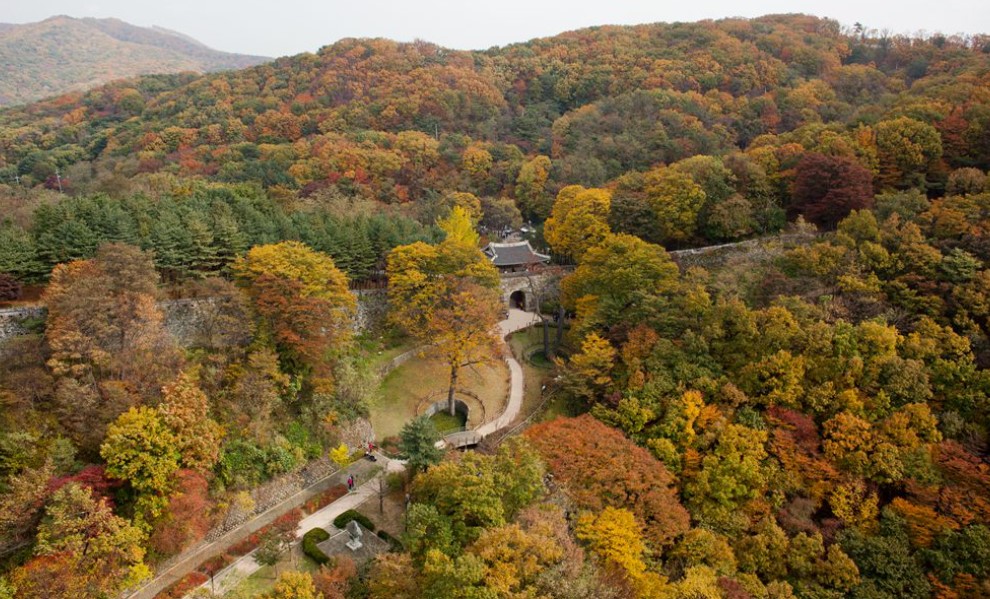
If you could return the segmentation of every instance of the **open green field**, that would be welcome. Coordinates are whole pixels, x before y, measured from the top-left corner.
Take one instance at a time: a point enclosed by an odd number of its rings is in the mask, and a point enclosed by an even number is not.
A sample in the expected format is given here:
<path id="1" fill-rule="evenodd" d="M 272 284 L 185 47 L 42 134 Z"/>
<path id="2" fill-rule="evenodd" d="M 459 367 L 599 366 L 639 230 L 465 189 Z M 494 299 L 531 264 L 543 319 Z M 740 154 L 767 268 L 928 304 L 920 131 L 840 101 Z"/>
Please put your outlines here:
<path id="1" fill-rule="evenodd" d="M 357 337 L 357 343 L 367 367 L 376 373 L 395 357 L 416 346 L 415 342 L 409 338 L 395 335 L 378 337 L 363 336 Z"/>
<path id="2" fill-rule="evenodd" d="M 446 392 L 449 379 L 449 368 L 434 356 L 428 355 L 413 358 L 387 375 L 383 381 L 370 407 L 372 424 L 377 438 L 381 439 L 398 434 L 404 424 L 416 416 L 417 407 L 431 394 Z M 501 359 L 489 365 L 473 366 L 462 369 L 459 376 L 458 388 L 476 393 L 484 404 L 488 418 L 492 418 L 503 410 L 509 387 L 509 369 Z"/>
<path id="3" fill-rule="evenodd" d="M 253 597 L 271 591 L 277 579 L 276 568 L 269 566 L 262 566 L 261 568 L 242 581 L 236 586 L 232 595 L 236 597 Z M 278 574 L 289 571 L 316 572 L 319 568 L 314 562 L 303 554 L 301 550 L 301 544 L 296 544 L 288 551 L 284 553 L 277 566 Z"/>
<path id="4" fill-rule="evenodd" d="M 524 375 L 524 398 L 520 417 L 524 418 L 541 404 L 541 388 L 546 381 L 553 376 L 554 365 L 540 355 L 531 360 L 526 358 L 526 354 L 532 351 L 533 346 L 541 345 L 543 341 L 542 326 L 536 326 L 513 333 L 509 338 L 509 343 L 516 358 L 521 364 Z M 554 341 L 555 328 L 551 326 L 549 330 L 551 345 Z"/>

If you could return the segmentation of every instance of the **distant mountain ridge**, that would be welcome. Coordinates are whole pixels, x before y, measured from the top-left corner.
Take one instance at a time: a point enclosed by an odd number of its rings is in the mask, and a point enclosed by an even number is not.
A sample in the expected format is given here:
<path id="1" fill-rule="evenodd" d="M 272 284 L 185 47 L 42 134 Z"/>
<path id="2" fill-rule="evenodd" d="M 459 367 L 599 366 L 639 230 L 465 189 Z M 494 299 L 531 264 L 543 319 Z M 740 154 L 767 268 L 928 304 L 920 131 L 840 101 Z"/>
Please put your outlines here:
<path id="1" fill-rule="evenodd" d="M 117 19 L 76 18 L 60 15 L 36 23 L 20 24 L 0 23 L 0 105 L 20 104 L 71 91 L 84 90 L 117 79 L 149 74 L 192 71 L 201 73 L 243 68 L 269 61 L 267 57 L 236 54 L 214 50 L 186 35 L 159 27 L 139 27 Z"/>

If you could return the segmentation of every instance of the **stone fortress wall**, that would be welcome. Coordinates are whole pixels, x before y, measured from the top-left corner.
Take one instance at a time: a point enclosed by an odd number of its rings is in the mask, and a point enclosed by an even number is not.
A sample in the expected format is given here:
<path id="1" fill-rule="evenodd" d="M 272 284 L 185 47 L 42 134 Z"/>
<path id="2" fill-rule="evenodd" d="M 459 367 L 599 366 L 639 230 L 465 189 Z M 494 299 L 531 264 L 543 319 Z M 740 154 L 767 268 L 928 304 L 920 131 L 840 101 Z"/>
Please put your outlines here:
<path id="1" fill-rule="evenodd" d="M 160 305 L 164 313 L 166 327 L 180 346 L 187 347 L 195 345 L 197 339 L 201 338 L 205 307 L 211 301 L 208 299 L 180 299 L 162 301 Z M 46 314 L 46 309 L 41 306 L 0 309 L 0 350 L 15 336 L 38 332 L 43 329 L 42 323 Z M 357 299 L 357 313 L 355 327 L 358 331 L 374 330 L 382 325 L 387 312 L 387 294 L 385 290 L 353 291 Z M 503 277 L 502 284 L 502 293 L 507 304 L 512 291 L 521 290 L 526 292 L 527 308 L 532 309 L 529 296 L 530 282 L 528 276 Z"/>

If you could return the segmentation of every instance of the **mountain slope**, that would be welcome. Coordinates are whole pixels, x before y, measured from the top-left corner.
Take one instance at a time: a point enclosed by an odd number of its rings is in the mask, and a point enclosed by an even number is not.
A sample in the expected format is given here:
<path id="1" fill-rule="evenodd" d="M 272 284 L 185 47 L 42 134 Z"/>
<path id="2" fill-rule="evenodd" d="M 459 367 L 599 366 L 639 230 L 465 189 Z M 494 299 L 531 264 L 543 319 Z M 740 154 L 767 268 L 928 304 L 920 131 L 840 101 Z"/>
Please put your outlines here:
<path id="1" fill-rule="evenodd" d="M 78 19 L 59 15 L 41 22 L 21 25 L 0 24 L 0 105 L 22 103 L 65 92 L 87 89 L 116 79 L 148 74 L 188 71 L 206 72 L 241 68 L 267 61 L 265 57 L 240 55 L 216 51 L 186 36 L 163 29 L 138 27 L 116 19 Z"/>
<path id="2" fill-rule="evenodd" d="M 202 75 L 160 75 L 115 82 L 90 91 L 0 111 L 0 182 L 58 187 L 56 172 L 71 179 L 76 191 L 118 193 L 157 173 L 235 183 L 254 183 L 303 197 L 330 185 L 379 202 L 402 203 L 447 190 L 467 190 L 478 195 L 517 197 L 527 217 L 545 218 L 551 196 L 567 184 L 599 186 L 701 154 L 722 158 L 740 152 L 772 174 L 769 184 L 776 202 L 786 202 L 797 149 L 855 157 L 879 175 L 881 149 L 892 157 L 898 144 L 876 139 L 875 125 L 894 137 L 898 118 L 910 117 L 909 125 L 945 139 L 936 159 L 926 159 L 924 175 L 933 192 L 942 189 L 952 168 L 990 166 L 990 37 L 913 39 L 843 32 L 836 21 L 799 15 L 773 15 L 761 18 L 620 27 L 595 27 L 481 52 L 452 51 L 424 42 L 405 44 L 382 39 L 344 39 L 318 50 L 235 71 Z M 888 164 L 885 185 L 901 173 Z"/>

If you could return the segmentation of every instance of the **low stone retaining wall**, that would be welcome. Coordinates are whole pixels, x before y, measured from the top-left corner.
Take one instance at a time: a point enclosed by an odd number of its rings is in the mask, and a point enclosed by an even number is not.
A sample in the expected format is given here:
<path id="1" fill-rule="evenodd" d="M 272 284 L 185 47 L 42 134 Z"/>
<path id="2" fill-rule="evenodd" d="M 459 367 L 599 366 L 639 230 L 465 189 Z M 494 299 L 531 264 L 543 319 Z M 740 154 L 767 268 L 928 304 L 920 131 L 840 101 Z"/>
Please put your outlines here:
<path id="1" fill-rule="evenodd" d="M 487 411 L 484 403 L 477 394 L 458 388 L 455 392 L 455 411 L 465 416 L 465 427 L 470 428 L 481 425 L 486 421 Z M 446 391 L 436 391 L 429 394 L 417 407 L 416 414 L 430 416 L 437 413 L 445 411 L 447 407 Z M 458 399 L 457 396 L 470 400 L 470 404 L 462 399 Z"/>
<path id="2" fill-rule="evenodd" d="M 423 411 L 421 415 L 429 417 L 439 413 L 448 411 L 448 402 L 444 400 L 428 405 Z M 463 401 L 455 398 L 454 403 L 455 412 L 463 417 L 466 423 L 468 421 L 470 410 L 469 406 Z"/>

